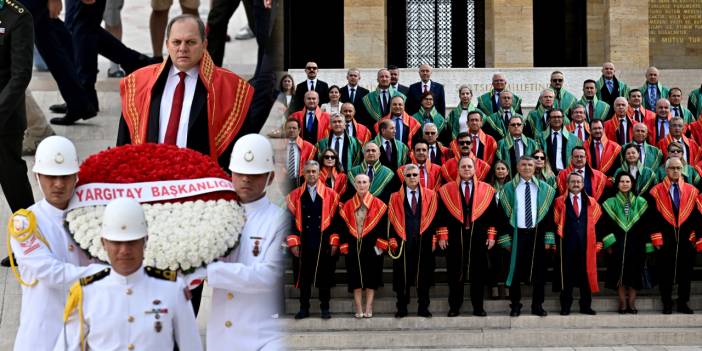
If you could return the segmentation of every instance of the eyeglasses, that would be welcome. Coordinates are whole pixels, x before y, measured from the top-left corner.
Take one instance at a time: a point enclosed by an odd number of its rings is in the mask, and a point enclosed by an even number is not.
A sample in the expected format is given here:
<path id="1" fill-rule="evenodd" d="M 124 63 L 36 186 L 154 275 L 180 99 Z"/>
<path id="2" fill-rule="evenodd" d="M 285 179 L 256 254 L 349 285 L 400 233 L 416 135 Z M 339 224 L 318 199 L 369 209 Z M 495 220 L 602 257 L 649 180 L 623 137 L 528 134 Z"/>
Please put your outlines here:
<path id="1" fill-rule="evenodd" d="M 564 79 L 551 79 L 552 82 L 563 82 Z"/>
<path id="2" fill-rule="evenodd" d="M 326 155 L 325 154 L 324 159 L 329 160 L 335 160 L 336 158 L 336 156 L 332 155 Z"/>
<path id="3" fill-rule="evenodd" d="M 509 126 L 514 127 L 522 126 L 522 123 L 510 123 Z"/>
<path id="4" fill-rule="evenodd" d="M 462 141 L 458 141 L 458 144 L 461 145 L 470 145 L 471 143 L 471 141 L 469 140 L 466 140 Z"/>
<path id="5" fill-rule="evenodd" d="M 304 69 L 311 70 L 316 70 L 319 68 L 317 67 L 307 67 Z"/>
<path id="6" fill-rule="evenodd" d="M 413 177 L 417 177 L 420 175 L 417 173 L 408 173 L 404 175 L 406 176 L 404 177 L 409 177 L 409 178 Z"/>
<path id="7" fill-rule="evenodd" d="M 427 131 L 429 132 L 424 132 L 425 135 L 434 135 L 438 133 L 436 132 L 431 132 Z"/>
<path id="8" fill-rule="evenodd" d="M 545 160 L 545 156 L 533 156 L 534 159 L 539 160 Z"/>
<path id="9" fill-rule="evenodd" d="M 673 150 L 668 151 L 671 153 L 682 153 L 682 150 L 675 149 Z"/>

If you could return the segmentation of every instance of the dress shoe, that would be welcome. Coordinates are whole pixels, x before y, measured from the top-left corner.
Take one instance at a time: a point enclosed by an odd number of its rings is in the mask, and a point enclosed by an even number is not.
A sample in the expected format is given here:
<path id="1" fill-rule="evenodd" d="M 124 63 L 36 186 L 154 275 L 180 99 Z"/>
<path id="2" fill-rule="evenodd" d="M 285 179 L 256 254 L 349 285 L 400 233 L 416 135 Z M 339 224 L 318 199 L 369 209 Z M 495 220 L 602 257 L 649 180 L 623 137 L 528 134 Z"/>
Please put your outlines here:
<path id="1" fill-rule="evenodd" d="M 486 311 L 483 309 L 479 309 L 481 310 L 474 310 L 473 312 L 473 316 L 484 317 L 488 316 L 487 315 Z"/>
<path id="2" fill-rule="evenodd" d="M 297 320 L 298 320 L 306 318 L 310 316 L 309 310 L 307 309 L 300 309 L 298 313 L 293 317 Z"/>
<path id="3" fill-rule="evenodd" d="M 686 304 L 678 304 L 677 308 L 677 312 L 685 314 L 694 314 L 694 311 Z"/>
<path id="4" fill-rule="evenodd" d="M 638 312 L 639 311 L 635 308 L 628 308 L 624 311 L 627 313 L 632 314 L 637 314 Z"/>
<path id="5" fill-rule="evenodd" d="M 591 308 L 581 308 L 580 311 L 581 314 L 591 315 L 595 315 L 598 313 Z"/>
<path id="6" fill-rule="evenodd" d="M 449 310 L 448 314 L 446 315 L 449 317 L 455 317 L 460 315 L 460 311 L 458 310 Z"/>
<path id="7" fill-rule="evenodd" d="M 664 304 L 664 306 L 662 312 L 664 314 L 672 314 L 672 304 L 668 305 L 669 304 Z"/>
<path id="8" fill-rule="evenodd" d="M 560 315 L 565 316 L 570 315 L 570 309 L 561 309 L 560 311 Z"/>
<path id="9" fill-rule="evenodd" d="M 417 315 L 421 317 L 429 318 L 432 317 L 431 311 L 430 313 L 428 309 L 421 309 L 420 311 L 419 309 Z"/>
<path id="10" fill-rule="evenodd" d="M 520 316 L 522 304 L 510 304 L 511 309 L 510 314 L 511 317 L 516 317 Z"/>
<path id="11" fill-rule="evenodd" d="M 327 319 L 331 319 L 332 317 L 331 313 L 329 309 L 323 309 L 321 312 L 321 318 L 326 320 Z"/>
<path id="12" fill-rule="evenodd" d="M 49 108 L 51 112 L 59 114 L 65 114 L 67 111 L 67 105 L 66 103 L 63 103 L 59 104 L 55 104 L 50 106 Z"/>
<path id="13" fill-rule="evenodd" d="M 408 314 L 408 312 L 406 308 L 400 308 L 402 309 L 398 309 L 398 310 L 395 314 L 395 318 L 402 318 L 407 316 Z"/>
<path id="14" fill-rule="evenodd" d="M 623 309 L 619 308 L 617 312 L 620 314 L 624 314 L 629 313 L 629 309 Z"/>
<path id="15" fill-rule="evenodd" d="M 10 261 L 9 256 L 2 259 L 2 261 L 0 263 L 1 266 L 4 267 L 10 267 Z M 16 263 L 16 260 L 15 261 Z"/>
<path id="16" fill-rule="evenodd" d="M 235 38 L 237 40 L 246 40 L 251 39 L 255 37 L 254 33 L 249 26 L 244 26 L 236 33 Z"/>
<path id="17" fill-rule="evenodd" d="M 52 118 L 50 121 L 51 124 L 60 125 L 66 125 L 64 126 L 73 125 L 77 121 L 81 119 L 87 120 L 96 116 L 98 114 L 95 112 L 87 112 L 82 114 L 72 113 L 68 113 L 63 117 Z"/>
<path id="18" fill-rule="evenodd" d="M 547 312 L 540 306 L 534 308 L 533 307 L 530 314 L 542 317 L 543 317 L 547 316 Z"/>
<path id="19" fill-rule="evenodd" d="M 120 68 L 118 68 L 114 70 L 110 69 L 109 68 L 107 74 L 108 78 L 121 78 L 125 77 L 125 71 Z"/>

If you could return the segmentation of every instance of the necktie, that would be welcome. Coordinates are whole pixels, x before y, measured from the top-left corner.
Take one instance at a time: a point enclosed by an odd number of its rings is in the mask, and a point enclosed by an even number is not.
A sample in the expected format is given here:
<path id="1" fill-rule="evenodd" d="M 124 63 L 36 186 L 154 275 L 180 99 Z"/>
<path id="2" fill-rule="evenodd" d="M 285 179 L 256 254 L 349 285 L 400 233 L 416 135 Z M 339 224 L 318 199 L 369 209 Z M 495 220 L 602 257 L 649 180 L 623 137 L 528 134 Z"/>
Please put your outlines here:
<path id="1" fill-rule="evenodd" d="M 640 112 L 637 108 L 635 111 L 635 120 L 638 122 L 642 122 L 642 120 Z"/>
<path id="2" fill-rule="evenodd" d="M 396 117 L 395 120 L 395 124 L 396 130 L 395 139 L 398 140 L 402 141 L 403 133 L 402 127 L 403 123 L 402 122 L 402 118 L 398 117 Z"/>
<path id="3" fill-rule="evenodd" d="M 675 107 L 673 108 L 674 114 L 674 116 L 680 116 L 679 107 Z"/>
<path id="4" fill-rule="evenodd" d="M 356 88 L 351 88 L 350 102 L 351 101 L 353 104 L 355 101 L 355 92 Z"/>
<path id="5" fill-rule="evenodd" d="M 624 145 L 627 141 L 626 134 L 626 129 L 624 125 L 625 119 L 623 118 L 621 119 L 620 120 L 618 134 L 618 141 L 620 145 Z"/>
<path id="6" fill-rule="evenodd" d="M 573 198 L 573 209 L 576 215 L 576 217 L 579 217 L 580 215 L 580 207 L 578 201 L 578 195 L 574 195 Z"/>
<path id="7" fill-rule="evenodd" d="M 295 149 L 296 145 L 292 141 L 289 145 L 288 164 L 288 168 L 287 166 L 289 176 L 292 180 L 293 179 L 297 178 L 297 163 L 295 159 Z"/>
<path id="8" fill-rule="evenodd" d="M 677 217 L 679 209 L 680 201 L 680 195 L 679 186 L 676 182 L 672 184 L 673 188 L 673 203 L 674 211 Z"/>
<path id="9" fill-rule="evenodd" d="M 656 142 L 657 140 L 657 142 L 664 138 L 665 138 L 665 124 L 664 126 L 665 119 L 660 119 L 659 117 L 659 125 Z"/>
<path id="10" fill-rule="evenodd" d="M 411 203 L 411 207 L 412 213 L 416 215 L 417 205 L 416 190 L 412 190 L 411 193 L 411 198 L 412 196 Z"/>
<path id="11" fill-rule="evenodd" d="M 639 151 L 640 155 L 640 161 L 643 162 L 644 151 L 643 144 L 638 144 Z"/>
<path id="12" fill-rule="evenodd" d="M 612 80 L 606 80 L 606 82 L 607 88 L 610 94 L 612 93 L 613 89 L 613 84 Z"/>
<path id="13" fill-rule="evenodd" d="M 467 181 L 464 181 L 464 188 L 465 186 L 464 195 L 464 199 L 465 205 L 467 209 L 471 209 L 471 193 L 470 186 L 471 182 Z M 465 228 L 469 228 L 470 227 L 471 217 L 470 215 L 472 211 L 467 210 L 469 211 L 464 211 L 464 224 Z"/>
<path id="14" fill-rule="evenodd" d="M 369 182 L 372 185 L 374 173 L 373 171 L 373 167 L 370 165 L 369 165 L 367 173 L 367 175 L 369 178 Z"/>
<path id="15" fill-rule="evenodd" d="M 353 131 L 353 124 L 351 123 L 347 123 L 347 132 L 350 137 L 352 137 L 354 136 Z"/>
<path id="16" fill-rule="evenodd" d="M 436 159 L 436 155 L 435 146 L 433 145 L 429 148 L 431 148 L 430 153 L 430 157 L 432 161 L 435 161 Z"/>
<path id="17" fill-rule="evenodd" d="M 477 156 L 478 139 L 477 135 L 473 134 L 472 137 L 472 146 L 471 144 L 472 151 L 475 156 Z"/>
<path id="18" fill-rule="evenodd" d="M 655 85 L 649 85 L 648 93 L 649 102 L 649 106 L 653 107 L 654 106 L 655 106 L 656 101 L 657 89 Z"/>
<path id="19" fill-rule="evenodd" d="M 386 141 L 385 144 L 385 148 L 387 160 L 390 162 L 392 161 L 392 148 L 390 142 L 391 141 Z"/>
<path id="20" fill-rule="evenodd" d="M 429 85 L 425 84 L 424 84 L 423 88 L 424 86 L 424 91 L 422 92 L 426 93 L 428 90 L 428 86 Z"/>
<path id="21" fill-rule="evenodd" d="M 314 91 L 315 89 L 314 82 L 312 79 L 310 82 L 310 91 Z"/>
<path id="22" fill-rule="evenodd" d="M 601 154 L 600 145 L 601 145 L 599 141 L 595 141 L 595 151 L 596 161 L 595 159 L 596 165 L 593 165 L 593 168 L 598 168 L 600 164 L 601 160 Z"/>
<path id="23" fill-rule="evenodd" d="M 585 141 L 584 134 L 582 129 L 582 125 L 578 125 L 577 129 L 577 134 L 579 139 L 584 142 Z"/>
<path id="24" fill-rule="evenodd" d="M 594 118 L 594 111 L 593 102 L 591 101 L 589 101 L 588 106 L 588 116 L 592 121 Z"/>
<path id="25" fill-rule="evenodd" d="M 306 127 L 307 131 L 311 133 L 313 129 L 314 123 L 314 112 L 310 111 L 308 113 L 308 117 L 306 123 Z"/>
<path id="26" fill-rule="evenodd" d="M 425 187 L 428 187 L 428 185 L 426 181 L 425 173 L 425 169 L 424 164 L 420 164 L 419 167 L 419 172 L 420 184 Z"/>
<path id="27" fill-rule="evenodd" d="M 340 141 L 341 137 L 337 136 L 336 135 L 334 145 L 334 149 L 339 156 L 340 154 Z"/>
<path id="28" fill-rule="evenodd" d="M 525 226 L 527 229 L 533 227 L 532 209 L 531 200 L 530 182 L 528 180 L 525 184 L 524 200 L 525 200 L 524 208 L 525 214 Z"/>
<path id="29" fill-rule="evenodd" d="M 552 141 L 549 152 L 549 162 L 550 162 L 553 169 L 557 169 L 556 164 L 557 166 L 557 161 L 558 137 L 558 132 L 554 132 L 553 134 Z"/>
<path id="30" fill-rule="evenodd" d="M 504 114 L 504 122 L 506 126 L 509 125 L 510 116 L 508 111 L 507 110 Z"/>
<path id="31" fill-rule="evenodd" d="M 313 202 L 316 200 L 316 189 L 311 187 L 309 187 L 308 190 L 310 197 Z"/>
<path id="32" fill-rule="evenodd" d="M 521 144 L 522 146 L 522 142 L 521 138 L 517 138 L 516 137 L 514 146 L 515 154 L 515 159 L 518 160 L 520 159 L 522 150 Z"/>
<path id="33" fill-rule="evenodd" d="M 383 115 L 385 115 L 389 112 L 386 111 L 389 111 L 388 106 L 388 101 L 387 90 L 383 90 L 382 93 L 383 108 L 382 106 Z"/>
<path id="34" fill-rule="evenodd" d="M 185 80 L 186 72 L 179 72 L 178 74 L 180 79 L 173 96 L 170 114 L 164 139 L 164 144 L 176 145 L 178 132 L 183 104 L 185 87 Z"/>

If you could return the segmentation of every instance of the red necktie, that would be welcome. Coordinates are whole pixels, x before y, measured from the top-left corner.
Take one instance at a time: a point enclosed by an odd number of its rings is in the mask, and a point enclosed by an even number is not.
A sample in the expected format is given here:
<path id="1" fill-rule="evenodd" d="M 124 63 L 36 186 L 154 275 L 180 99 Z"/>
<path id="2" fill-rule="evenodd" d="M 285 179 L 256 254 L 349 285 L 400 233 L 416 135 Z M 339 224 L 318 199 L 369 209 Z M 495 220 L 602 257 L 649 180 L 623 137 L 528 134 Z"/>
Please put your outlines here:
<path id="1" fill-rule="evenodd" d="M 578 202 L 578 197 L 579 196 L 575 195 L 573 197 L 573 208 L 576 215 L 578 218 L 580 215 L 580 210 Z"/>
<path id="2" fill-rule="evenodd" d="M 422 164 L 419 165 L 419 170 L 420 184 L 422 184 L 422 186 L 427 187 L 427 186 L 424 169 L 424 165 Z"/>
<path id="3" fill-rule="evenodd" d="M 582 127 L 581 125 L 578 125 L 578 138 L 582 141 L 584 142 L 585 141 L 583 132 Z"/>
<path id="4" fill-rule="evenodd" d="M 174 93 L 171 106 L 171 110 L 164 140 L 164 144 L 168 144 L 175 145 L 176 143 L 184 97 L 185 83 L 186 72 L 179 72 L 178 74 L 180 79 Z"/>
<path id="5" fill-rule="evenodd" d="M 417 191 L 413 190 L 411 192 L 412 197 L 411 202 L 411 209 L 414 215 L 417 211 L 418 200 L 417 202 L 416 192 Z"/>
<path id="6" fill-rule="evenodd" d="M 593 103 L 591 100 L 588 105 L 588 115 L 591 121 L 592 120 L 594 119 L 594 112 Z"/>
<path id="7" fill-rule="evenodd" d="M 428 85 L 426 84 L 424 84 L 424 91 L 422 92 L 426 93 L 428 90 Z"/>
<path id="8" fill-rule="evenodd" d="M 471 192 L 470 188 L 469 183 L 468 181 L 464 181 L 465 188 L 464 195 L 464 201 L 467 208 L 471 208 L 470 198 L 471 200 Z M 463 223 L 466 228 L 470 228 L 470 211 L 465 211 L 464 216 L 464 223 Z"/>
<path id="9" fill-rule="evenodd" d="M 596 141 L 595 142 L 595 149 L 596 163 L 599 168 L 601 161 L 601 159 L 600 142 Z"/>

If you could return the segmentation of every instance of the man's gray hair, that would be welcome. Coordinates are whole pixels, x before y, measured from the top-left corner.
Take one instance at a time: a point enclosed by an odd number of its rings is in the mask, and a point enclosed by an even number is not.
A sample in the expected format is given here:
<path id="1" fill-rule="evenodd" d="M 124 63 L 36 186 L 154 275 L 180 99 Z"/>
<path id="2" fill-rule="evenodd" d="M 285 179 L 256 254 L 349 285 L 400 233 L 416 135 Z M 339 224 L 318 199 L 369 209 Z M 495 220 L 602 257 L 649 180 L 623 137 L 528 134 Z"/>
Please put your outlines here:
<path id="1" fill-rule="evenodd" d="M 433 127 L 437 129 L 438 131 L 438 128 L 434 123 L 430 122 L 423 125 L 425 126 L 422 127 L 422 131 L 423 133 L 426 132 L 426 128 L 429 127 Z"/>
<path id="2" fill-rule="evenodd" d="M 171 30 L 173 24 L 180 21 L 192 20 L 196 22 L 198 26 L 198 30 L 201 40 L 204 41 L 206 40 L 206 28 L 204 23 L 200 17 L 189 14 L 181 14 L 171 19 L 168 23 L 166 29 L 166 41 L 169 39 Z"/>
<path id="3" fill-rule="evenodd" d="M 554 94 L 555 97 L 555 90 L 551 88 L 547 88 L 545 89 L 540 93 L 539 98 L 540 100 L 543 97 L 546 92 L 550 92 Z"/>
<path id="4" fill-rule="evenodd" d="M 318 162 L 314 160 L 307 160 L 304 164 L 304 165 L 303 169 L 306 170 L 311 167 L 316 167 L 318 170 L 320 167 L 320 166 Z"/>
<path id="5" fill-rule="evenodd" d="M 363 151 L 365 152 L 369 149 L 368 148 L 372 146 L 378 149 L 379 151 L 379 145 L 375 144 L 377 143 L 371 141 L 371 142 L 366 143 L 363 147 Z"/>
<path id="6" fill-rule="evenodd" d="M 581 174 L 577 172 L 573 171 L 574 172 L 569 173 L 567 179 L 567 180 L 569 183 L 572 176 L 576 176 L 580 177 L 584 182 L 584 176 Z"/>
<path id="7" fill-rule="evenodd" d="M 419 167 L 417 165 L 413 164 L 409 163 L 411 164 L 406 164 L 403 168 L 404 173 L 405 173 L 412 170 L 419 170 Z"/>

